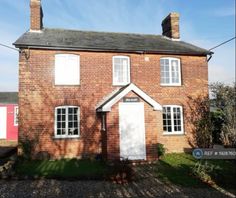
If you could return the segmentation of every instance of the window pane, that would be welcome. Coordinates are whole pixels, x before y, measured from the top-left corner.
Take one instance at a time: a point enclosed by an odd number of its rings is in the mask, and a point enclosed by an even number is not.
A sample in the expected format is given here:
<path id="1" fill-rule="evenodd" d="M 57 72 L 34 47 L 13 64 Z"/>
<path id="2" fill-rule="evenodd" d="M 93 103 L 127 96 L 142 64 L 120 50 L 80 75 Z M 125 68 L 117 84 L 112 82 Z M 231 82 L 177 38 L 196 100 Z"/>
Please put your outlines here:
<path id="1" fill-rule="evenodd" d="M 177 121 L 178 120 L 174 119 L 174 125 L 177 125 Z"/>
<path id="2" fill-rule="evenodd" d="M 174 116 L 174 131 L 179 132 L 177 131 L 181 131 L 181 113 L 180 108 L 176 107 L 177 108 L 173 108 Z"/>
<path id="3" fill-rule="evenodd" d="M 65 135 L 66 133 L 66 129 L 62 129 L 61 131 L 61 135 Z"/>
<path id="4" fill-rule="evenodd" d="M 73 108 L 69 108 L 68 110 L 69 114 L 72 114 L 73 112 Z"/>
<path id="5" fill-rule="evenodd" d="M 180 73 L 179 69 L 178 62 L 177 60 L 173 60 L 171 61 L 171 65 L 172 79 L 172 83 L 179 83 L 179 71 Z"/>
<path id="6" fill-rule="evenodd" d="M 68 133 L 68 135 L 73 135 L 73 129 L 69 128 Z"/>
<path id="7" fill-rule="evenodd" d="M 57 121 L 61 121 L 61 116 L 59 115 L 57 115 Z"/>
<path id="8" fill-rule="evenodd" d="M 74 121 L 77 121 L 78 117 L 77 115 L 74 115 Z"/>
<path id="9" fill-rule="evenodd" d="M 170 77 L 169 64 L 169 60 L 167 59 L 162 59 L 160 60 L 161 70 L 161 83 L 168 84 L 170 81 Z"/>
<path id="10" fill-rule="evenodd" d="M 78 108 L 74 108 L 73 111 L 74 109 L 73 113 L 76 114 L 77 114 L 78 110 Z"/>
<path id="11" fill-rule="evenodd" d="M 123 84 L 124 83 L 128 83 L 129 79 L 129 61 L 128 63 L 129 59 L 127 58 L 120 58 L 116 57 L 118 58 L 114 58 L 114 62 L 113 69 L 114 69 L 113 74 L 113 78 L 115 79 L 113 79 L 115 83 Z"/>
<path id="12" fill-rule="evenodd" d="M 80 69 L 79 68 L 79 56 L 70 54 L 61 54 L 55 56 L 55 84 L 62 85 L 70 85 L 79 84 Z"/>
<path id="13" fill-rule="evenodd" d="M 171 119 L 168 120 L 168 125 L 171 125 Z"/>
<path id="14" fill-rule="evenodd" d="M 61 128 L 62 124 L 61 126 L 61 122 L 57 122 L 57 128 Z"/>
<path id="15" fill-rule="evenodd" d="M 181 120 L 179 120 L 181 119 L 177 120 L 177 125 L 181 125 Z"/>
<path id="16" fill-rule="evenodd" d="M 57 129 L 57 135 L 61 135 L 61 129 Z"/>
<path id="17" fill-rule="evenodd" d="M 68 121 L 72 121 L 73 119 L 73 115 L 69 115 L 68 120 Z"/>
<path id="18" fill-rule="evenodd" d="M 171 120 L 171 108 L 169 107 L 163 107 L 163 130 L 166 131 L 171 132 L 171 123 L 172 125 Z"/>
<path id="19" fill-rule="evenodd" d="M 66 69 L 66 56 L 62 56 L 62 55 L 60 56 L 55 56 L 55 84 L 62 84 L 64 83 L 63 78 L 64 80 L 64 73 Z"/>
<path id="20" fill-rule="evenodd" d="M 164 59 L 160 59 L 160 63 L 161 67 L 164 67 Z"/>
<path id="21" fill-rule="evenodd" d="M 73 122 L 69 122 L 68 127 L 71 128 L 73 127 Z"/>
<path id="22" fill-rule="evenodd" d="M 78 120 L 79 108 L 71 108 L 70 107 L 71 111 L 68 111 L 72 113 L 68 115 L 68 121 L 69 119 L 68 128 L 68 135 L 78 135 Z"/>
<path id="23" fill-rule="evenodd" d="M 75 129 L 74 131 L 74 135 L 78 135 L 78 129 Z"/>

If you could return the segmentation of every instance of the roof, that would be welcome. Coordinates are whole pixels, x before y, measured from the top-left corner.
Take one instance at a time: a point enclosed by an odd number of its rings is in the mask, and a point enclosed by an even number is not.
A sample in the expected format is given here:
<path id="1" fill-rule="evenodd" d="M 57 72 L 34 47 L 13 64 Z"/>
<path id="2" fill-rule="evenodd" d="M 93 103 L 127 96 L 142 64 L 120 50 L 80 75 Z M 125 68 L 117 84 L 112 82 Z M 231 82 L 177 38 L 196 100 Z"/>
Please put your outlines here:
<path id="1" fill-rule="evenodd" d="M 131 91 L 132 91 L 135 93 L 149 104 L 153 107 L 154 110 L 162 110 L 162 106 L 154 100 L 139 88 L 135 85 L 135 84 L 131 83 L 124 87 L 123 87 L 111 94 L 107 97 L 101 102 L 99 104 L 96 109 L 98 113 L 99 112 L 104 112 L 111 111 L 111 107 Z"/>
<path id="2" fill-rule="evenodd" d="M 121 52 L 144 53 L 151 53 L 174 54 L 201 55 L 211 54 L 211 52 L 207 50 L 182 41 L 175 41 L 163 36 L 159 35 L 140 34 L 118 33 L 104 32 L 82 31 L 73 30 L 57 29 L 49 29 L 45 28 L 40 32 L 31 32 L 29 31 L 23 34 L 14 44 L 17 48 L 37 48 L 56 49 L 75 50 L 98 51 L 116 51 Z"/>
<path id="3" fill-rule="evenodd" d="M 0 103 L 3 104 L 17 104 L 18 102 L 18 92 L 0 92 Z"/>

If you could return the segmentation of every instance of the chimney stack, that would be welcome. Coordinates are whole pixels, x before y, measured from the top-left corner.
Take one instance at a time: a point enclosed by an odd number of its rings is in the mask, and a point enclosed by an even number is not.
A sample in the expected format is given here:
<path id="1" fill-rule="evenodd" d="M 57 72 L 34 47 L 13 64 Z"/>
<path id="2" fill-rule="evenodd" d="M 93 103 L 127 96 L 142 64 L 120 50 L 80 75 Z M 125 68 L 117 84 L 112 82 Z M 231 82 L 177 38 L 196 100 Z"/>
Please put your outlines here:
<path id="1" fill-rule="evenodd" d="M 30 8 L 31 12 L 30 19 L 30 31 L 38 31 L 42 30 L 43 26 L 43 20 L 42 22 L 43 16 L 43 12 L 41 6 L 41 0 L 30 0 Z"/>
<path id="2" fill-rule="evenodd" d="M 180 14 L 172 12 L 174 13 L 170 13 L 162 22 L 162 35 L 175 40 L 179 40 L 180 39 L 179 26 L 179 15 Z"/>

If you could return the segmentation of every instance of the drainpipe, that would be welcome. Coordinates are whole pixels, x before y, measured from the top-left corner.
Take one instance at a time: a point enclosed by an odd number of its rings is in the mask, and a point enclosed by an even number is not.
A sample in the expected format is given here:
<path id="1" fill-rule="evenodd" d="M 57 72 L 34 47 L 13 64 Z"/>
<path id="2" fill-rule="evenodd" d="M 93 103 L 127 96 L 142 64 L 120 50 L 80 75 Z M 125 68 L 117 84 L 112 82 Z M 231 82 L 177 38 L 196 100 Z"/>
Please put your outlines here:
<path id="1" fill-rule="evenodd" d="M 208 57 L 207 62 L 209 62 L 212 57 L 212 54 L 210 54 L 209 59 Z"/>
<path id="2" fill-rule="evenodd" d="M 106 131 L 106 113 L 102 113 L 102 131 Z"/>

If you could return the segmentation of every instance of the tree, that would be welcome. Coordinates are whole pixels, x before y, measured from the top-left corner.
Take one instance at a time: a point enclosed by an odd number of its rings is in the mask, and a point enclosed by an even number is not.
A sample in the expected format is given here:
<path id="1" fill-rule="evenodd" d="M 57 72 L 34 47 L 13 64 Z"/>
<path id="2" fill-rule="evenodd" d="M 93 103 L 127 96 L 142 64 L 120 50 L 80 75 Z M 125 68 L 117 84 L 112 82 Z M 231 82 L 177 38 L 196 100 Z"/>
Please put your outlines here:
<path id="1" fill-rule="evenodd" d="M 202 148 L 210 148 L 212 145 L 212 124 L 210 114 L 210 102 L 208 96 L 209 95 L 198 95 L 200 96 L 191 97 L 193 96 L 188 96 L 188 103 L 189 111 L 190 111 L 187 118 L 189 122 L 190 122 L 192 126 L 193 136 L 189 138 L 189 143 L 194 147 L 196 146 Z"/>
<path id="2" fill-rule="evenodd" d="M 233 86 L 229 86 L 222 83 L 215 83 L 210 85 L 210 89 L 212 94 L 213 99 L 211 100 L 212 106 L 216 107 L 216 111 L 222 118 L 222 123 L 220 131 L 220 139 L 223 145 L 231 147 L 236 147 L 236 84 L 235 82 Z"/>

